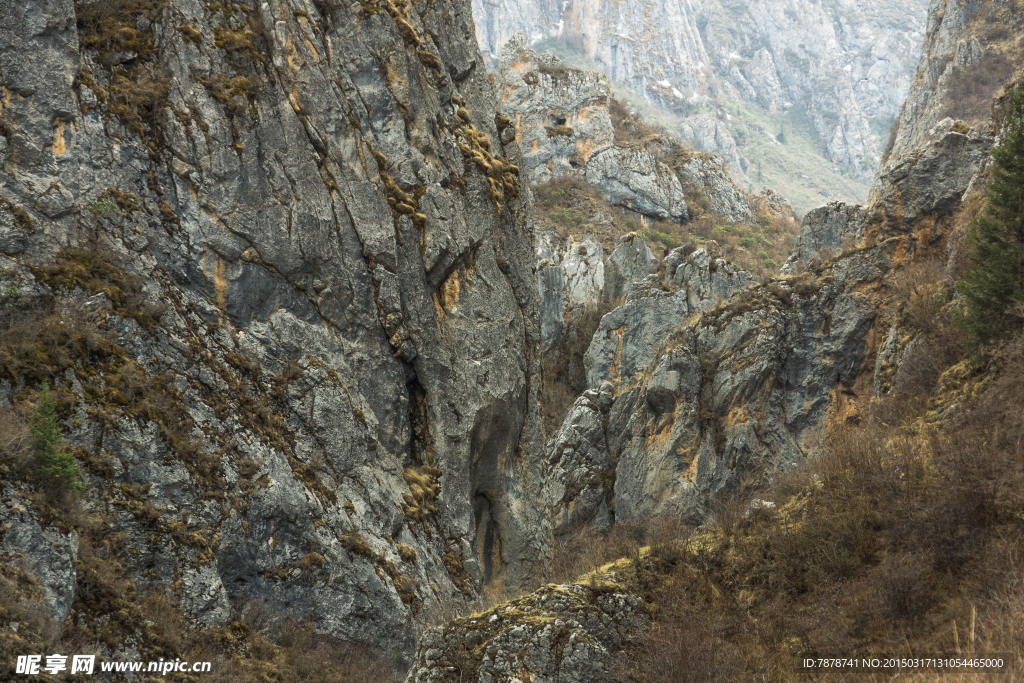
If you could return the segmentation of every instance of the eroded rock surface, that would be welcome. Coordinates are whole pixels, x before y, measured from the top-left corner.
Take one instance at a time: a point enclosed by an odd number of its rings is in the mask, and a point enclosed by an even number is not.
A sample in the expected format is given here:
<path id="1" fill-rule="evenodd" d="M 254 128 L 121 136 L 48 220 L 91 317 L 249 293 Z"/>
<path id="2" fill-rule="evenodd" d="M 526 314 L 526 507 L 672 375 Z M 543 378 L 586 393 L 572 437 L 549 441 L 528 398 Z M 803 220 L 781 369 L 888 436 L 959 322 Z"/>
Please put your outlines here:
<path id="1" fill-rule="evenodd" d="M 640 598 L 617 590 L 615 584 L 604 582 L 597 589 L 582 585 L 549 585 L 476 616 L 459 619 L 426 631 L 421 638 L 416 663 L 406 683 L 427 683 L 458 680 L 500 683 L 529 680 L 539 683 L 587 683 L 602 679 L 611 655 L 641 636 L 645 622 Z"/>
<path id="2" fill-rule="evenodd" d="M 624 149 L 614 145 L 614 135 L 608 105 L 611 94 L 607 79 L 596 72 L 568 68 L 551 53 L 539 54 L 529 48 L 524 33 L 517 33 L 504 47 L 498 72 L 503 111 L 515 125 L 515 139 L 521 144 L 531 183 L 541 183 L 561 176 L 574 175 L 600 188 L 609 203 L 622 206 L 642 215 L 679 222 L 687 219 L 689 215 L 679 178 L 647 149 Z"/>
<path id="3" fill-rule="evenodd" d="M 596 391 L 606 379 L 619 386 L 629 386 L 656 354 L 659 346 L 670 332 L 692 315 L 714 306 L 736 290 L 753 282 L 751 276 L 723 259 L 712 256 L 706 249 L 697 250 L 688 255 L 680 247 L 665 257 L 666 269 L 663 283 L 656 274 L 634 282 L 627 292 L 625 303 L 604 316 L 586 356 L 588 387 Z"/>
<path id="4" fill-rule="evenodd" d="M 343 639 L 365 642 L 406 664 L 413 651 L 417 618 L 439 602 L 472 595 L 488 582 L 518 583 L 542 575 L 551 531 L 536 498 L 543 476 L 537 402 L 540 311 L 522 154 L 499 117 L 466 2 L 300 5 L 284 0 L 233 3 L 232 8 L 174 0 L 160 13 L 132 9 L 106 19 L 140 37 L 137 53 L 124 50 L 99 34 L 83 4 L 57 2 L 31 1 L 0 6 L 0 79 L 5 95 L 0 101 L 0 279 L 31 302 L 57 296 L 55 314 L 103 334 L 68 357 L 44 356 L 33 366 L 2 373 L 0 398 L 21 402 L 47 377 L 65 402 L 64 434 L 85 468 L 84 508 L 119 538 L 123 578 L 148 589 L 164 588 L 196 624 L 222 622 L 238 602 L 258 600 Z M 3 548 L 55 543 L 27 560 L 46 590 L 54 617 L 68 613 L 77 541 L 66 534 L 54 536 L 29 515 L 11 513 Z M 148 307 L 120 299 L 130 288 Z"/>

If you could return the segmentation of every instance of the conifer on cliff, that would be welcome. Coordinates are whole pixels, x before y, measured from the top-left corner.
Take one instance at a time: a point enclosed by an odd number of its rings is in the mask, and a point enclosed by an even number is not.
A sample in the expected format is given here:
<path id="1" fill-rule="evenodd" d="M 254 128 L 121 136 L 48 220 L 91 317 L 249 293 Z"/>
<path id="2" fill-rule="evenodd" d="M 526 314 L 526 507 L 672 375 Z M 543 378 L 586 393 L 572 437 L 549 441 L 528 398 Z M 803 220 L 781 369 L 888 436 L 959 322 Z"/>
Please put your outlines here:
<path id="1" fill-rule="evenodd" d="M 1012 90 L 1008 104 L 1005 134 L 1001 144 L 992 151 L 993 161 L 985 206 L 981 215 L 974 221 L 969 239 L 972 251 L 972 264 L 959 283 L 958 290 L 963 299 L 963 307 L 956 318 L 969 350 L 978 353 L 988 344 L 1010 337 L 1024 330 L 1024 83 L 1018 83 Z"/>

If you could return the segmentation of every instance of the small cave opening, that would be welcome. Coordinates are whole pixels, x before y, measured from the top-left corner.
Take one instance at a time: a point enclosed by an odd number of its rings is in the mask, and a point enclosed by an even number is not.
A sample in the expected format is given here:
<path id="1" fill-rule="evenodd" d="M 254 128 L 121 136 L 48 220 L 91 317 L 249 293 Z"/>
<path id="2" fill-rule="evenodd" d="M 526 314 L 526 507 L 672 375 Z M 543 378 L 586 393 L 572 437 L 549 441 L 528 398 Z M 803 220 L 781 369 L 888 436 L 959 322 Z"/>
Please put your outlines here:
<path id="1" fill-rule="evenodd" d="M 484 585 L 490 584 L 496 576 L 496 570 L 501 568 L 501 539 L 492 516 L 490 500 L 483 493 L 477 492 L 473 498 L 474 515 L 476 523 L 476 530 L 475 547 Z"/>
<path id="2" fill-rule="evenodd" d="M 555 118 L 555 125 L 558 126 L 562 126 L 566 125 L 567 119 L 563 117 L 559 118 Z"/>

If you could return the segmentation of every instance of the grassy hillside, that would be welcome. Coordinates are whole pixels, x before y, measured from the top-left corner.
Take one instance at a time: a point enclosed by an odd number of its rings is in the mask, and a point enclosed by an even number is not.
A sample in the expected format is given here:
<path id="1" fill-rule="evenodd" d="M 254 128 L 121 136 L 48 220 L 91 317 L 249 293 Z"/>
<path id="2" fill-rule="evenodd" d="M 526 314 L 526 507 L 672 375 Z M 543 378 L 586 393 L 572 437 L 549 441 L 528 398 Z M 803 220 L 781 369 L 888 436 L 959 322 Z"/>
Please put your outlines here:
<path id="1" fill-rule="evenodd" d="M 697 530 L 664 519 L 616 527 L 611 534 L 585 534 L 558 548 L 554 566 L 561 580 L 613 571 L 643 598 L 653 623 L 642 644 L 621 653 L 610 680 L 634 683 L 734 681 L 891 681 L 896 672 L 874 675 L 803 671 L 804 657 L 965 656 L 999 655 L 1007 664 L 1000 675 L 954 674 L 905 670 L 898 681 L 1019 681 L 1024 677 L 1024 435 L 1024 335 L 1003 347 L 985 367 L 963 358 L 950 314 L 948 283 L 927 263 L 905 269 L 894 282 L 903 334 L 917 336 L 922 351 L 913 356 L 890 397 L 874 402 L 859 424 L 833 430 L 820 457 L 756 495 L 763 503 L 752 506 L 749 494 L 719 500 L 712 521 Z"/>

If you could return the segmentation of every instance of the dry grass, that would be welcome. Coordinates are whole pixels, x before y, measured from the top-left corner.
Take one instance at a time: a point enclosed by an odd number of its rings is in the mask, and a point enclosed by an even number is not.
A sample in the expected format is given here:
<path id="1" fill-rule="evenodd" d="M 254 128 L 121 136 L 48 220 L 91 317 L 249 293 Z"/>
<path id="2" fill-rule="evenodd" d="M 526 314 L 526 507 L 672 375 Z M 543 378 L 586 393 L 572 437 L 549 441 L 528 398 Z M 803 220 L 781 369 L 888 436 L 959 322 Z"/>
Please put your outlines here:
<path id="1" fill-rule="evenodd" d="M 644 599 L 654 623 L 642 646 L 627 651 L 617 679 L 631 682 L 843 680 L 835 675 L 800 672 L 803 656 L 934 655 L 944 653 L 1001 654 L 1008 668 L 997 676 L 943 674 L 940 680 L 1019 680 L 1024 673 L 1024 576 L 1024 419 L 1024 337 L 1001 349 L 976 397 L 937 424 L 926 419 L 930 402 L 916 391 L 898 392 L 872 406 L 859 426 L 833 430 L 819 459 L 778 481 L 773 491 L 758 494 L 779 504 L 775 513 L 747 514 L 747 499 L 735 498 L 715 507 L 715 526 L 690 533 L 682 526 L 657 532 L 633 525 L 601 535 L 588 532 L 558 547 L 554 567 L 564 577 L 591 571 L 616 554 L 629 559 L 615 568 Z M 929 301 L 909 303 L 908 322 L 928 344 L 957 346 L 944 338 L 950 321 L 914 319 L 931 311 Z M 911 295 L 936 283 L 936 267 L 926 264 L 904 272 L 896 287 Z M 938 674 L 903 672 L 901 680 L 940 681 Z M 857 680 L 889 680 L 891 675 L 858 675 Z"/>
<path id="2" fill-rule="evenodd" d="M 643 121 L 640 115 L 631 113 L 624 103 L 615 98 L 611 98 L 608 105 L 608 109 L 612 120 L 615 146 L 632 149 L 645 147 L 666 137 L 667 133 L 658 127 L 650 125 Z"/>
<path id="3" fill-rule="evenodd" d="M 149 60 L 155 52 L 155 38 L 151 30 L 140 30 L 139 21 L 154 22 L 167 3 L 159 0 L 101 0 L 90 2 L 76 1 L 76 15 L 81 47 L 97 51 L 101 62 L 110 67 L 124 55 L 133 53 L 141 60 Z"/>

